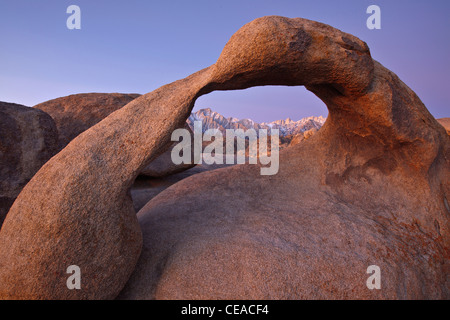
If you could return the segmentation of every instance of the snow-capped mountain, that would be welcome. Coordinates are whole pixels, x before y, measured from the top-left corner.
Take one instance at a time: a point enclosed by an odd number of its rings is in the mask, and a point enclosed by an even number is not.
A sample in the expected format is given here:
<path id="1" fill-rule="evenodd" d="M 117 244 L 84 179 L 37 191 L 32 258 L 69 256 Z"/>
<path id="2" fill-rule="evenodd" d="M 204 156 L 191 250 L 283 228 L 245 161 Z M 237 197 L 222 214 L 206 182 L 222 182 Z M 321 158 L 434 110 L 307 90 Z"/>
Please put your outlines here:
<path id="1" fill-rule="evenodd" d="M 309 117 L 294 121 L 289 118 L 285 120 L 279 120 L 268 123 L 257 123 L 250 119 L 239 119 L 231 117 L 227 118 L 209 108 L 205 108 L 192 113 L 187 122 L 192 129 L 195 120 L 203 122 L 202 126 L 203 132 L 209 129 L 217 129 L 225 133 L 225 129 L 241 129 L 246 130 L 252 128 L 256 130 L 261 129 L 279 129 L 280 135 L 281 136 L 295 135 L 314 128 L 319 130 L 327 119 L 321 116 L 317 117 Z"/>

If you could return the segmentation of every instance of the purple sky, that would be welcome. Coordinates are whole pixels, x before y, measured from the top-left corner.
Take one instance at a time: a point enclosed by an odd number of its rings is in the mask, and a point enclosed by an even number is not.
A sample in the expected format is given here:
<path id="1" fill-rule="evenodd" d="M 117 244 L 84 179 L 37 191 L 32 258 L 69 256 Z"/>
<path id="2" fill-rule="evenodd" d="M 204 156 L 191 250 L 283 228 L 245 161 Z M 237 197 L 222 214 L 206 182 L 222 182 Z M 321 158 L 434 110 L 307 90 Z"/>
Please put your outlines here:
<path id="1" fill-rule="evenodd" d="M 373 57 L 395 73 L 416 92 L 435 117 L 450 117 L 449 59 L 450 55 L 450 0 L 391 0 L 387 1 L 343 0 L 314 0 L 272 1 L 258 0 L 152 1 L 62 0 L 48 1 L 0 0 L 0 100 L 19 103 L 31 106 L 50 99 L 75 93 L 90 92 L 130 92 L 145 93 L 213 64 L 231 35 L 244 24 L 258 17 L 269 15 L 306 18 L 323 22 L 357 36 L 368 43 Z M 239 91 L 214 92 L 197 100 L 195 108 L 209 107 L 225 116 L 253 119 L 260 122 L 288 118 L 296 119 L 312 115 L 327 115 L 327 109 L 321 101 L 302 87 L 260 87 Z M 382 30 L 369 30 L 366 26 L 366 9 L 371 3 L 381 7 Z M 66 8 L 73 4 L 80 6 L 82 14 L 81 30 L 68 30 L 66 26 Z"/>

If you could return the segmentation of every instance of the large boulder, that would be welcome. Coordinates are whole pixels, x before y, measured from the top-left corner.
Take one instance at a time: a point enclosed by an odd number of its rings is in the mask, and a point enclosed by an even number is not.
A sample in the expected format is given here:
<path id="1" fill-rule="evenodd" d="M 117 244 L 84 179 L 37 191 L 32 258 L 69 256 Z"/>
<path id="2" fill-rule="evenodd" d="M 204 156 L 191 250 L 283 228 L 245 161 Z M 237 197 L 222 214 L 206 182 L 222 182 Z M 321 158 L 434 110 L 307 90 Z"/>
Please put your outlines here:
<path id="1" fill-rule="evenodd" d="M 131 277 L 119 297 L 123 299 L 181 298 L 245 298 L 376 299 L 449 298 L 447 275 L 449 250 L 450 142 L 445 131 L 430 114 L 417 96 L 394 74 L 372 59 L 367 45 L 358 38 L 317 22 L 272 16 L 257 19 L 241 28 L 228 42 L 216 64 L 135 99 L 74 139 L 69 145 L 44 165 L 23 190 L 12 207 L 0 233 L 0 298 L 113 298 Z M 259 166 L 241 165 L 196 174 L 173 185 L 154 197 L 137 215 L 143 234 L 143 249 L 140 255 L 141 236 L 129 195 L 129 189 L 139 172 L 165 149 L 174 130 L 183 126 L 197 98 L 214 90 L 241 89 L 258 85 L 304 85 L 327 104 L 329 116 L 323 128 L 304 142 L 287 149 L 280 154 L 280 171 L 275 175 L 262 175 Z M 65 270 L 72 263 L 82 268 L 82 286 L 80 290 L 67 290 Z M 366 285 L 369 265 L 378 265 L 381 271 L 381 290 L 370 290 Z"/>
<path id="2" fill-rule="evenodd" d="M 0 102 L 0 228 L 10 207 L 22 189 L 26 184 L 40 168 L 46 162 L 56 153 L 58 134 L 55 124 L 51 117 L 44 112 L 21 105 L 12 103 Z"/>
<path id="3" fill-rule="evenodd" d="M 223 164 L 201 164 L 187 170 L 162 177 L 150 177 L 142 175 L 139 176 L 134 183 L 130 191 L 135 211 L 136 213 L 145 206 L 150 200 L 169 187 L 174 184 L 193 175 L 207 171 L 219 169 L 231 165 Z"/>
<path id="4" fill-rule="evenodd" d="M 62 150 L 71 141 L 77 136 L 102 120 L 115 111 L 117 111 L 131 101 L 140 96 L 140 94 L 106 93 L 85 93 L 81 94 L 76 94 L 58 98 L 38 104 L 34 108 L 42 110 L 52 116 L 56 123 L 59 134 L 59 150 Z M 141 174 L 152 177 L 162 177 L 167 176 L 192 168 L 196 164 L 185 164 L 175 165 L 171 160 L 171 152 L 173 144 L 166 145 L 166 151 L 144 168 Z M 187 124 L 186 129 L 190 130 Z"/>
<path id="5" fill-rule="evenodd" d="M 59 134 L 59 138 L 58 145 L 60 150 L 64 148 L 67 144 L 77 136 L 102 120 L 115 111 L 121 108 L 131 101 L 140 96 L 139 94 L 105 93 L 84 93 L 82 94 L 75 94 L 50 100 L 36 105 L 33 108 L 42 110 L 51 116 L 54 120 L 57 126 Z"/>
<path id="6" fill-rule="evenodd" d="M 372 59 L 366 44 L 354 37 L 322 24 L 305 20 L 268 17 L 253 21 L 234 34 L 216 64 L 212 67 L 213 81 L 228 89 L 239 89 L 256 84 L 304 84 L 327 104 L 330 115 L 324 127 L 306 140 L 280 153 L 280 171 L 274 176 L 261 176 L 258 166 L 242 165 L 194 175 L 170 187 L 151 200 L 138 214 L 144 237 L 143 252 L 133 275 L 119 298 L 124 299 L 440 299 L 449 297 L 447 276 L 449 240 L 449 141 L 444 132 L 414 93 L 391 72 Z M 381 272 L 381 290 L 370 290 L 366 285 L 370 265 L 379 265 Z"/>

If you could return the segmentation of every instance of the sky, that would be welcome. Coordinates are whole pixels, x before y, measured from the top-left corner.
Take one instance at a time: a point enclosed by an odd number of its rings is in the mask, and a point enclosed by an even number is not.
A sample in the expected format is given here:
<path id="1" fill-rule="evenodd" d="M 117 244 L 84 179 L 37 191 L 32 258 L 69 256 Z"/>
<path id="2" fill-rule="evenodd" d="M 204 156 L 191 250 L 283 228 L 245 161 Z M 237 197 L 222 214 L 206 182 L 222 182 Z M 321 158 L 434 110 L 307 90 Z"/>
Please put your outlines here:
<path id="1" fill-rule="evenodd" d="M 339 0 L 237 0 L 218 1 L 212 0 L 171 1 L 135 0 L 120 1 L 116 0 L 0 0 L 0 100 L 32 106 L 44 101 L 71 94 L 90 92 L 115 92 L 144 94 L 215 63 L 227 41 L 240 27 L 256 18 L 268 15 L 305 18 L 325 23 L 358 37 L 368 43 L 373 58 L 394 72 L 415 91 L 436 118 L 450 117 L 450 90 L 449 86 L 450 62 L 450 0 Z M 289 117 L 295 120 L 309 116 L 327 115 L 327 109 L 322 101 L 302 87 L 265 86 L 236 91 L 213 92 L 196 100 L 194 110 L 209 107 L 227 117 L 250 118 L 259 122 L 268 122 Z M 369 16 L 365 11 L 373 3 L 381 8 L 381 30 L 369 30 L 365 24 Z M 67 9 L 71 5 L 78 5 L 81 10 L 81 30 L 69 30 L 66 25 Z"/>

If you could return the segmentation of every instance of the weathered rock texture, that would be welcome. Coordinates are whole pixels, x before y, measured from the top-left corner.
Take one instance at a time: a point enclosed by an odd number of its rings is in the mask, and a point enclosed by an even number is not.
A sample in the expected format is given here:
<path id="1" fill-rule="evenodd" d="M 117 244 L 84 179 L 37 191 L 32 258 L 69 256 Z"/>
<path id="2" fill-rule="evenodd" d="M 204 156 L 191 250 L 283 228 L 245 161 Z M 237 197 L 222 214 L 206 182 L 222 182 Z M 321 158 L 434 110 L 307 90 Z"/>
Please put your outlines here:
<path id="1" fill-rule="evenodd" d="M 55 124 L 51 117 L 42 111 L 33 109 L 22 105 L 4 102 L 0 102 L 0 228 L 10 207 L 22 189 L 26 184 L 45 162 L 49 160 L 57 151 L 57 141 L 58 135 Z"/>
<path id="2" fill-rule="evenodd" d="M 61 150 L 72 140 L 77 136 L 102 120 L 115 111 L 117 111 L 131 101 L 140 96 L 139 94 L 105 93 L 87 93 L 66 96 L 44 102 L 33 107 L 44 111 L 51 115 L 55 121 L 57 125 L 59 133 L 59 150 Z M 148 165 L 140 174 L 155 177 L 161 177 L 166 176 L 192 168 L 195 164 L 188 164 L 174 165 L 170 158 L 171 154 L 171 145 L 169 144 L 166 151 Z M 190 130 L 188 126 L 185 127 Z"/>
<path id="3" fill-rule="evenodd" d="M 446 130 L 448 135 L 449 134 L 450 136 L 450 118 L 440 118 L 442 119 L 437 119 L 437 120 Z"/>
<path id="4" fill-rule="evenodd" d="M 315 128 L 313 128 L 295 135 L 292 137 L 289 143 L 289 146 L 293 146 L 309 138 L 315 134 L 318 130 Z"/>
<path id="5" fill-rule="evenodd" d="M 158 194 L 172 185 L 190 176 L 203 172 L 230 166 L 226 164 L 213 164 L 209 165 L 205 164 L 201 164 L 181 172 L 162 177 L 151 177 L 140 175 L 135 181 L 130 191 L 135 211 L 136 213 L 141 209 L 153 198 Z"/>
<path id="6" fill-rule="evenodd" d="M 105 93 L 86 93 L 82 94 L 76 94 L 58 98 L 41 103 L 33 107 L 45 111 L 54 119 L 58 129 L 59 135 L 58 145 L 60 150 L 62 149 L 77 136 L 102 120 L 115 111 L 121 108 L 131 101 L 140 96 L 139 94 Z"/>
<path id="7" fill-rule="evenodd" d="M 337 299 L 449 298 L 447 280 L 449 240 L 450 148 L 448 136 L 414 93 L 391 72 L 372 59 L 367 45 L 355 37 L 318 22 L 272 16 L 257 19 L 241 28 L 228 42 L 216 64 L 136 99 L 75 139 L 41 169 L 24 189 L 11 209 L 0 233 L 0 298 L 97 298 L 114 297 L 132 272 L 140 247 L 139 231 L 127 191 L 136 176 L 167 144 L 174 129 L 183 126 L 197 97 L 215 90 L 241 89 L 258 85 L 304 85 L 328 105 L 329 116 L 323 128 L 305 142 L 286 149 L 280 156 L 280 172 L 273 176 L 261 176 L 258 166 L 239 165 L 194 175 L 170 187 L 151 200 L 138 214 L 145 244 L 138 263 L 120 298 L 312 298 Z M 78 264 L 84 271 L 84 284 L 81 290 L 70 292 L 66 289 L 64 271 L 68 264 Z M 382 290 L 370 290 L 366 287 L 367 267 L 375 264 L 381 268 Z"/>
<path id="8" fill-rule="evenodd" d="M 155 159 L 140 172 L 140 174 L 146 176 L 159 178 L 168 176 L 179 173 L 188 169 L 192 168 L 197 165 L 194 162 L 194 134 L 186 122 L 184 128 L 190 132 L 191 140 L 191 150 L 190 148 L 191 156 L 191 162 L 189 163 L 174 164 L 172 160 L 172 150 L 179 142 L 168 143 L 167 150 Z"/>

